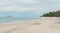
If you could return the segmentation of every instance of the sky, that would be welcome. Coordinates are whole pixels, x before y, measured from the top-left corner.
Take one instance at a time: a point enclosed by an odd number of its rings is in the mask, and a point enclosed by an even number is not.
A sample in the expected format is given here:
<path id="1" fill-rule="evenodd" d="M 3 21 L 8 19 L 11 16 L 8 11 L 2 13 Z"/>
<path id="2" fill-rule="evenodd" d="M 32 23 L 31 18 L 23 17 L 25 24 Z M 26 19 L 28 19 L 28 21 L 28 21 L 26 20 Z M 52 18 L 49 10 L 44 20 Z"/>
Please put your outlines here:
<path id="1" fill-rule="evenodd" d="M 53 11 L 60 10 L 60 0 L 0 0 L 0 17 L 5 17 L 10 15 L 14 17 L 33 17 L 31 18 L 35 17 L 38 17 L 43 14 L 47 12 Z"/>

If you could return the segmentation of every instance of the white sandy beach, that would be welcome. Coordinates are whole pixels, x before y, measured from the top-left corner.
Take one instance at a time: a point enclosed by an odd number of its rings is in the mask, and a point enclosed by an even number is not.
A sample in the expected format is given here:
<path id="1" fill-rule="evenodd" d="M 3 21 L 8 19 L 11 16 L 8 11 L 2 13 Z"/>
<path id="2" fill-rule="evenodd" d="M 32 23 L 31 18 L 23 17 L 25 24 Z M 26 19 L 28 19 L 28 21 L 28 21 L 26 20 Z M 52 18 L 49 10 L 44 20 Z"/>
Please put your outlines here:
<path id="1" fill-rule="evenodd" d="M 28 21 L 20 22 L 12 24 L 1 24 L 0 27 L 0 33 L 60 33 L 60 18 L 58 17 L 43 17 L 40 19 L 32 20 Z"/>

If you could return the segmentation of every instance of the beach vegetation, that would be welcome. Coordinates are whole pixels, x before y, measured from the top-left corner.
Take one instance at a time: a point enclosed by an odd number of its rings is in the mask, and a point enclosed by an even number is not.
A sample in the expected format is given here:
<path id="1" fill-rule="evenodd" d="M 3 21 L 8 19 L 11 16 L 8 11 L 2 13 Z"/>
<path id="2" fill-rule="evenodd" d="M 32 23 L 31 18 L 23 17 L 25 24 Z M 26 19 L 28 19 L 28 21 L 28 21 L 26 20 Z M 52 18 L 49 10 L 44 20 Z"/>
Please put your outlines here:
<path id="1" fill-rule="evenodd" d="M 43 17 L 60 17 L 60 10 L 58 10 L 58 11 L 46 13 L 41 16 Z"/>

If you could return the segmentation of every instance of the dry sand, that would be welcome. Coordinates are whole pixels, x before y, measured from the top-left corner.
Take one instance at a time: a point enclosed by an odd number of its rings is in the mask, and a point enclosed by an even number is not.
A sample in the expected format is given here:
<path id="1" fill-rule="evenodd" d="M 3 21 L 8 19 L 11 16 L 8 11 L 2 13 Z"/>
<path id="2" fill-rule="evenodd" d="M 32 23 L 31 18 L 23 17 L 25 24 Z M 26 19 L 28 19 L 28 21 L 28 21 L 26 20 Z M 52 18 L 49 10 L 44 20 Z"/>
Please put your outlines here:
<path id="1" fill-rule="evenodd" d="M 1 24 L 0 27 L 0 33 L 60 33 L 60 17 L 43 17 L 40 19 L 32 20 L 28 21 L 20 22 L 12 24 Z"/>

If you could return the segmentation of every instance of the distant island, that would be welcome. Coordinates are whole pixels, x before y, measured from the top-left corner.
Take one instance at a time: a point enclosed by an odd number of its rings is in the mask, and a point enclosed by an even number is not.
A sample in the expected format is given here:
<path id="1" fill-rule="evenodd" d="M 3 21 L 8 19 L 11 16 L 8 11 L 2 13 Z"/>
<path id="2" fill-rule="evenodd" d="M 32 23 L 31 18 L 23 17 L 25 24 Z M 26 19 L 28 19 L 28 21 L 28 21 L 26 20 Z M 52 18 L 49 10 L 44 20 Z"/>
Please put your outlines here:
<path id="1" fill-rule="evenodd" d="M 58 10 L 58 11 L 46 13 L 41 16 L 42 17 L 60 17 L 60 10 Z"/>
<path id="2" fill-rule="evenodd" d="M 11 16 L 6 16 L 9 17 L 13 17 Z"/>

